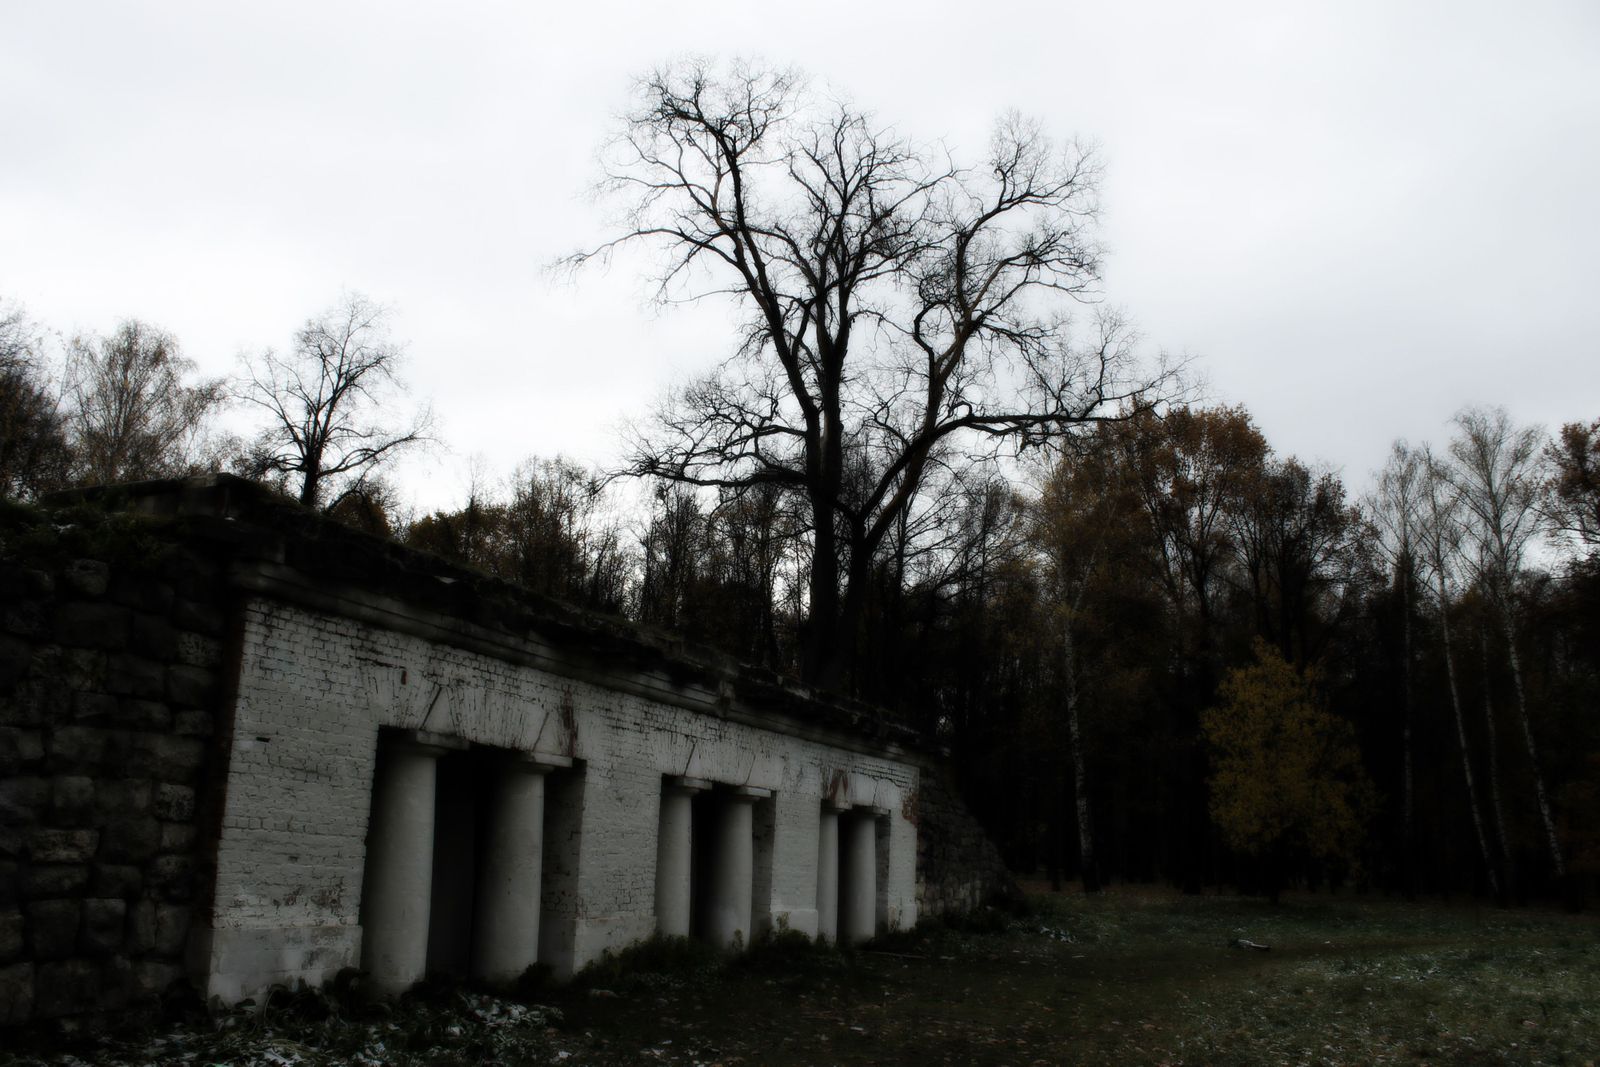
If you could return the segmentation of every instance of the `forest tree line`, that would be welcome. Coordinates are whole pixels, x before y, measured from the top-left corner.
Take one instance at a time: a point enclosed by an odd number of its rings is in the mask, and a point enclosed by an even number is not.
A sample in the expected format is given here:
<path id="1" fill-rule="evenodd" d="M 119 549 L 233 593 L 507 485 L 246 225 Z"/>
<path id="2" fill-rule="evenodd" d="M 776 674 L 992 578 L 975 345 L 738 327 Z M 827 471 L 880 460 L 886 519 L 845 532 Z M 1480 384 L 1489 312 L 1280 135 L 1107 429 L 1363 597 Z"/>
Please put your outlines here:
<path id="1" fill-rule="evenodd" d="M 1600 423 L 1566 425 L 1550 439 L 1493 408 L 1462 411 L 1439 446 L 1396 444 L 1365 497 L 1352 498 L 1339 473 L 1278 455 L 1241 407 L 1177 406 L 1095 424 L 1008 468 L 951 466 L 928 480 L 874 558 L 848 686 L 947 744 L 968 795 L 1015 867 L 1097 886 L 1106 879 L 1159 880 L 1190 888 L 1232 883 L 1269 894 L 1292 884 L 1357 884 L 1404 892 L 1476 892 L 1505 903 L 1595 891 L 1600 865 Z M 420 424 L 374 429 L 372 404 L 352 401 L 320 416 L 358 442 L 410 439 L 345 468 L 340 450 L 328 450 L 322 489 L 307 498 L 307 471 L 262 457 L 299 455 L 288 427 L 312 425 L 315 406 L 245 442 L 214 430 L 226 405 L 247 403 L 248 381 L 203 381 L 163 331 L 130 321 L 105 338 L 74 338 L 51 364 L 39 330 L 13 307 L 0 326 L 0 471 L 6 496 L 24 501 L 56 488 L 232 468 L 351 523 L 541 592 L 666 629 L 795 678 L 802 673 L 812 539 L 804 507 L 775 487 L 711 490 L 660 481 L 628 507 L 608 478 L 562 458 L 524 461 L 499 485 L 474 487 L 461 507 L 416 515 L 381 477 L 387 458 L 426 443 Z M 315 367 L 315 344 L 358 298 L 302 327 L 299 356 Z"/>
<path id="2" fill-rule="evenodd" d="M 1600 423 L 1566 425 L 1553 440 L 1494 409 L 1462 410 L 1437 446 L 1396 445 L 1369 493 L 1355 499 L 1338 472 L 1277 453 L 1243 408 L 1195 404 L 1182 365 L 1142 355 L 1134 330 L 1102 300 L 1096 154 L 1015 114 L 1002 116 L 978 158 L 910 137 L 792 70 L 690 59 L 646 74 L 601 156 L 600 193 L 619 203 L 617 231 L 561 261 L 574 272 L 635 245 L 653 255 L 657 296 L 732 308 L 730 355 L 675 390 L 628 434 L 618 469 L 599 473 L 558 457 L 526 460 L 502 480 L 475 478 L 463 506 L 417 515 L 384 478 L 393 459 L 437 443 L 429 411 L 403 404 L 402 357 L 380 306 L 354 295 L 306 321 L 285 350 L 252 353 L 233 379 L 201 380 L 168 334 L 140 322 L 54 344 L 16 308 L 0 317 L 0 491 L 23 499 L 63 486 L 225 469 L 258 479 L 331 516 L 548 594 L 670 630 L 808 685 L 874 701 L 948 747 L 968 798 L 1015 867 L 1098 887 L 1105 879 L 1162 880 L 1191 890 L 1227 883 L 1274 896 L 1287 886 L 1357 885 L 1404 892 L 1476 892 L 1500 902 L 1593 895 L 1600 861 Z M 227 406 L 259 416 L 249 435 L 210 432 Z"/>

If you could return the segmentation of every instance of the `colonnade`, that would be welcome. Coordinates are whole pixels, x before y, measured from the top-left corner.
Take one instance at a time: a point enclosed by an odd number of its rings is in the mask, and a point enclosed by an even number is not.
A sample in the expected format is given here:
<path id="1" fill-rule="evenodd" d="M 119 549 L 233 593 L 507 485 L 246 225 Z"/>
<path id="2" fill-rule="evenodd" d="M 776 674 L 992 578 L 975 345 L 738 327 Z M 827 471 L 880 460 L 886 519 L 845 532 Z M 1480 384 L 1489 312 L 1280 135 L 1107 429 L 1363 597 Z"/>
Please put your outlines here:
<path id="1" fill-rule="evenodd" d="M 746 786 L 719 789 L 707 846 L 713 850 L 702 908 L 706 939 L 724 948 L 749 943 L 752 933 L 755 862 L 755 804 L 772 796 L 772 790 Z M 667 936 L 689 936 L 696 902 L 692 889 L 694 878 L 694 832 L 693 797 L 712 789 L 714 784 L 704 779 L 670 776 L 663 780 L 659 821 L 656 888 L 657 932 Z"/>
<path id="2" fill-rule="evenodd" d="M 380 992 L 399 992 L 427 974 L 439 758 L 469 748 L 465 740 L 413 731 L 386 736 L 373 791 L 363 910 L 363 966 Z M 756 872 L 756 805 L 774 794 L 765 788 L 718 786 L 705 779 L 671 776 L 663 780 L 659 811 L 655 895 L 657 930 L 665 936 L 688 936 L 693 931 L 722 948 L 750 943 Z M 485 830 L 477 860 L 472 923 L 472 977 L 497 982 L 513 980 L 538 960 L 544 838 L 545 776 L 571 760 L 509 752 L 483 766 L 494 770 L 481 795 Z M 878 820 L 888 812 L 875 808 L 849 808 L 824 801 L 819 810 L 817 864 L 817 936 L 828 941 L 861 942 L 878 932 Z M 697 871 L 694 797 L 713 791 L 716 801 L 699 821 L 707 854 Z"/>
<path id="3" fill-rule="evenodd" d="M 851 808 L 824 800 L 819 811 L 817 862 L 817 936 L 828 941 L 862 942 L 878 933 L 878 820 L 888 812 L 872 807 Z M 709 829 L 710 862 L 704 865 L 703 936 L 723 948 L 750 941 L 754 879 L 754 803 L 771 796 L 771 790 L 738 787 L 719 789 Z M 658 831 L 656 894 L 657 931 L 664 936 L 690 936 L 695 909 L 693 797 L 713 789 L 713 782 L 670 775 L 663 781 Z"/>
<path id="4" fill-rule="evenodd" d="M 416 732 L 387 738 L 373 793 L 363 904 L 363 966 L 380 992 L 399 992 L 426 976 L 431 904 L 438 758 L 469 747 L 464 740 Z M 488 789 L 487 829 L 477 875 L 472 958 L 473 977 L 491 981 L 508 981 L 521 975 L 538 957 L 540 914 L 545 774 L 572 762 L 556 757 L 507 753 L 496 767 L 496 777 Z"/>
<path id="5" fill-rule="evenodd" d="M 870 939 L 877 933 L 878 907 L 878 821 L 887 811 L 873 807 L 846 808 L 825 802 L 821 814 L 818 857 L 818 936 L 825 940 L 854 944 Z"/>

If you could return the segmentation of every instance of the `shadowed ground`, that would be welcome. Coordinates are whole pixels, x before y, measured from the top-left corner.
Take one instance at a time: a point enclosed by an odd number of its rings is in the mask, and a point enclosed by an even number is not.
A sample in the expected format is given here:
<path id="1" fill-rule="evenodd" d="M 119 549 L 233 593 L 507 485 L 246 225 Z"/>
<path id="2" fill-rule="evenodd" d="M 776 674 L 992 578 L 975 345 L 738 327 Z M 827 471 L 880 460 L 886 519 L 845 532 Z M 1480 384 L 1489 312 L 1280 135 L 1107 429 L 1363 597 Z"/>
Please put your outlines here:
<path id="1" fill-rule="evenodd" d="M 726 967 L 688 943 L 647 945 L 626 960 L 603 962 L 570 987 L 533 994 L 531 1008 L 456 989 L 436 989 L 385 1015 L 302 993 L 261 1014 L 232 1016 L 219 1031 L 205 1024 L 78 1047 L 76 1054 L 89 1062 L 720 1064 L 1128 1064 L 1593 1063 L 1600 1055 L 1600 923 L 1589 917 L 1352 897 L 1300 896 L 1275 907 L 1253 900 L 1117 890 L 1098 900 L 1075 894 L 1033 894 L 1034 913 L 1022 918 L 992 914 L 966 927 L 930 929 L 843 954 L 781 939 Z M 1239 938 L 1271 946 L 1267 952 L 1231 946 Z"/>

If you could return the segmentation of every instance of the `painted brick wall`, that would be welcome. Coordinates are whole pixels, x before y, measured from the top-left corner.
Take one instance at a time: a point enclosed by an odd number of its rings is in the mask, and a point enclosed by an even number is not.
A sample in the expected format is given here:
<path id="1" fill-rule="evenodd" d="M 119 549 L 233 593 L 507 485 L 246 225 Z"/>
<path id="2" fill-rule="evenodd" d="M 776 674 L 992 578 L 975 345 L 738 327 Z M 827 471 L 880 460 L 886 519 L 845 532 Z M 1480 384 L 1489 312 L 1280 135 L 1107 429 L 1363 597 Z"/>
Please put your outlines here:
<path id="1" fill-rule="evenodd" d="M 771 897 L 757 906 L 786 928 L 815 933 L 818 815 L 825 792 L 890 811 L 889 923 L 898 929 L 916 920 L 916 766 L 775 733 L 441 644 L 263 599 L 245 605 L 237 704 L 206 965 L 217 975 L 209 991 L 229 1000 L 253 994 L 264 983 L 324 980 L 360 959 L 359 925 L 371 783 L 380 726 L 425 730 L 488 745 L 576 758 L 583 774 L 580 852 L 571 911 L 572 967 L 653 933 L 656 840 L 661 777 L 679 775 L 773 790 L 774 829 Z"/>
<path id="2" fill-rule="evenodd" d="M 233 478 L 208 478 L 111 491 L 105 503 L 140 515 L 45 510 L 0 528 L 0 1025 L 146 1004 L 187 974 L 225 1001 L 260 993 L 273 982 L 320 981 L 359 961 L 366 838 L 380 728 L 425 729 L 484 745 L 574 758 L 578 767 L 547 777 L 542 956 L 560 973 L 653 932 L 656 838 L 661 777 L 679 775 L 772 790 L 757 812 L 762 835 L 755 924 L 815 932 L 817 837 L 821 800 L 888 811 L 881 915 L 892 927 L 980 900 L 996 880 L 993 851 L 924 757 L 885 757 L 908 738 L 857 705 L 814 703 L 744 669 L 687 657 L 618 623 L 523 599 L 521 592 L 320 520 Z M 544 627 L 555 636 L 534 655 L 501 652 Z M 801 736 L 751 724 L 784 721 Z"/>

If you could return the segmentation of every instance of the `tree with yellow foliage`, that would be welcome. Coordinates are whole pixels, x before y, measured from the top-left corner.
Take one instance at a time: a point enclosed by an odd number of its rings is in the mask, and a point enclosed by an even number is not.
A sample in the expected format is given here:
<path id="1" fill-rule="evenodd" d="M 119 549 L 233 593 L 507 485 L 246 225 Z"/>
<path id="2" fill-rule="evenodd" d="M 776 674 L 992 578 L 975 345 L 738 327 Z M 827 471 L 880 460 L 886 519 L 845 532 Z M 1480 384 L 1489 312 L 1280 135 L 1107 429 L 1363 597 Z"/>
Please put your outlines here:
<path id="1" fill-rule="evenodd" d="M 1328 712 L 1318 692 L 1314 671 L 1303 676 L 1267 642 L 1256 641 L 1254 663 L 1231 670 L 1219 687 L 1219 704 L 1203 713 L 1201 723 L 1211 754 L 1210 813 L 1227 844 L 1237 852 L 1260 860 L 1266 890 L 1275 903 L 1291 864 L 1309 861 L 1354 863 L 1364 835 L 1364 822 L 1374 793 L 1362 766 L 1352 725 Z"/>

